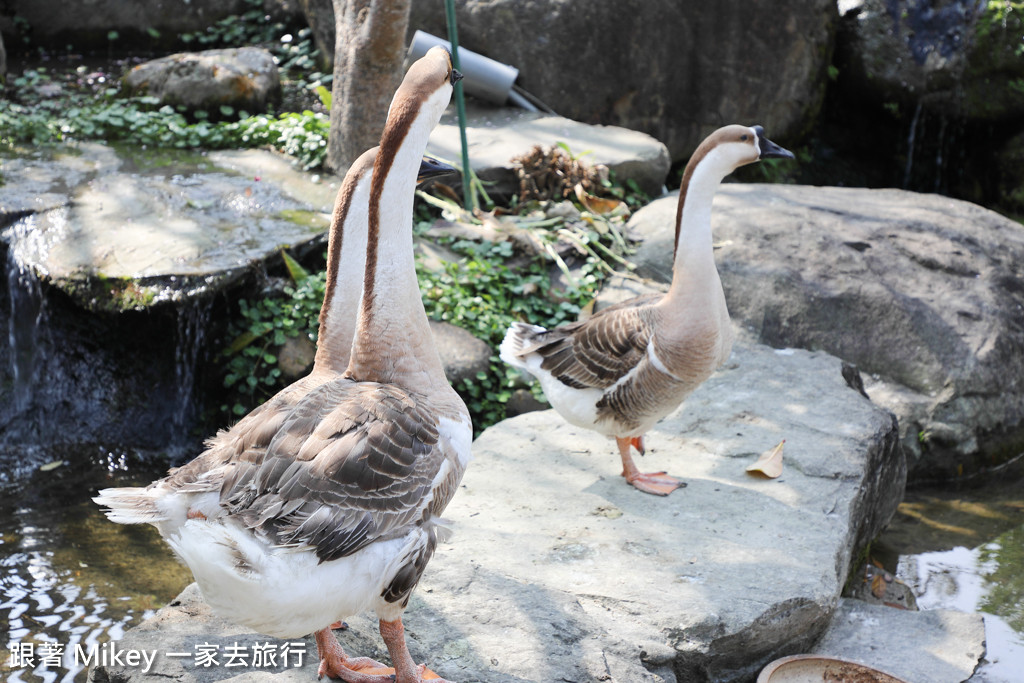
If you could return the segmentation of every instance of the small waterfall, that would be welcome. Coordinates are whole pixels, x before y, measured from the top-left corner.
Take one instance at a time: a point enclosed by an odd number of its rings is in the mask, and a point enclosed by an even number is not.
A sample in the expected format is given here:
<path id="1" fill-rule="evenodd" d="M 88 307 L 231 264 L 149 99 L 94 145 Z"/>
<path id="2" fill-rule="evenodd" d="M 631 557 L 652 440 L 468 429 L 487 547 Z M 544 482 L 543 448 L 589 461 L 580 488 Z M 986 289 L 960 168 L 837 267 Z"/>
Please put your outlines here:
<path id="1" fill-rule="evenodd" d="M 6 271 L 10 313 L 8 327 L 10 369 L 13 380 L 13 397 L 15 414 L 25 413 L 32 405 L 39 373 L 40 357 L 40 336 L 45 329 L 46 307 L 40 281 L 31 269 L 24 266 L 19 260 L 12 239 L 12 246 L 7 250 Z M 10 231 L 15 235 L 25 230 L 20 226 L 28 220 L 24 219 Z"/>
<path id="2" fill-rule="evenodd" d="M 913 159 L 916 142 L 917 128 L 922 110 L 922 103 L 918 100 L 911 122 L 908 138 L 908 146 L 907 157 L 904 176 L 903 189 L 909 189 L 911 185 L 913 165 Z"/>
<path id="3" fill-rule="evenodd" d="M 196 373 L 204 347 L 207 329 L 210 323 L 210 314 L 213 302 L 212 296 L 192 299 L 180 304 L 177 313 L 177 338 L 175 348 L 175 391 L 176 399 L 171 422 L 177 432 L 191 424 L 197 413 L 197 402 L 195 393 Z"/>

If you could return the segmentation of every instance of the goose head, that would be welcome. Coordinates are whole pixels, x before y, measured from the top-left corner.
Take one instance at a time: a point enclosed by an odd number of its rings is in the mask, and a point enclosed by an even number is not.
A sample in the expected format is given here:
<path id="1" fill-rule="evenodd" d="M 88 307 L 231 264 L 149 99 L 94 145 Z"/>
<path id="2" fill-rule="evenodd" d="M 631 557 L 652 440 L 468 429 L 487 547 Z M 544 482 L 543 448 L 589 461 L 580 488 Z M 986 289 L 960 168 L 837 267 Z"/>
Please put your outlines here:
<path id="1" fill-rule="evenodd" d="M 444 176 L 458 173 L 457 169 L 437 159 L 427 155 L 424 155 L 421 161 L 417 179 L 417 186 L 429 181 Z"/>
<path id="2" fill-rule="evenodd" d="M 763 127 L 759 125 L 749 126 L 734 124 L 719 129 L 707 137 L 694 153 L 689 166 L 708 167 L 720 180 L 739 167 L 759 161 L 766 158 L 794 158 L 793 153 L 783 148 L 766 137 Z"/>
<path id="3" fill-rule="evenodd" d="M 697 148 L 691 157 L 684 171 L 681 184 L 676 216 L 675 254 L 679 255 L 679 244 L 684 219 L 688 214 L 691 229 L 710 228 L 710 214 L 712 198 L 718 186 L 725 177 L 740 167 L 767 158 L 795 158 L 792 153 L 768 139 L 760 125 L 748 126 L 734 124 L 720 128 L 707 137 Z"/>
<path id="4" fill-rule="evenodd" d="M 450 101 L 455 83 L 462 79 L 462 74 L 453 67 L 450 51 L 440 46 L 434 46 L 421 58 L 412 64 L 395 94 L 390 105 L 381 145 L 386 152 L 389 145 L 400 146 L 407 135 L 428 134 L 437 123 Z"/>

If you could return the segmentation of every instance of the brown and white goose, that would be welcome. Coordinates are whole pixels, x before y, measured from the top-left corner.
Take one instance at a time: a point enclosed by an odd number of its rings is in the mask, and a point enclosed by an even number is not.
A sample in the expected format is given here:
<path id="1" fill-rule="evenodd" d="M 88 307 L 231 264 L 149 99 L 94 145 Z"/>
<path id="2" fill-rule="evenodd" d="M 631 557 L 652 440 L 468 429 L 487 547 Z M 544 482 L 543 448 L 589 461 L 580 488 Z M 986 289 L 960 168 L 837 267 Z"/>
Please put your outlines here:
<path id="1" fill-rule="evenodd" d="M 311 376 L 344 373 L 348 366 L 360 306 L 366 260 L 369 202 L 372 173 L 379 147 L 374 147 L 361 154 L 350 167 L 339 189 L 333 211 L 331 226 L 328 237 L 328 254 L 324 301 L 320 312 L 317 351 Z M 422 156 L 417 177 L 417 185 L 438 177 L 458 172 L 454 168 L 428 156 Z"/>
<path id="2" fill-rule="evenodd" d="M 793 154 L 767 139 L 761 126 L 728 125 L 714 132 L 697 148 L 684 171 L 678 200 L 673 279 L 667 294 L 635 298 L 604 310 L 585 320 L 549 330 L 531 324 L 513 323 L 500 346 L 500 357 L 507 363 L 537 377 L 552 407 L 571 423 L 616 438 L 626 480 L 642 491 L 659 495 L 669 494 L 682 483 L 664 472 L 641 473 L 629 453 L 631 446 L 644 453 L 643 434 L 673 410 L 726 360 L 731 352 L 733 334 L 722 288 L 713 257 L 711 221 L 712 199 L 723 178 L 737 168 L 768 157 L 793 158 Z"/>
<path id="3" fill-rule="evenodd" d="M 425 667 L 415 665 L 405 643 L 401 615 L 436 545 L 438 518 L 452 496 L 471 457 L 472 431 L 467 409 L 447 381 L 432 341 L 415 276 L 412 243 L 413 194 L 426 141 L 449 101 L 457 74 L 446 51 L 437 47 L 413 64 L 395 95 L 374 164 L 367 201 L 366 263 L 356 331 L 344 376 L 328 370 L 345 347 L 343 315 L 334 308 L 342 293 L 335 291 L 324 298 L 322 352 L 310 377 L 290 387 L 211 441 L 205 453 L 145 488 L 103 489 L 96 499 L 114 522 L 154 524 L 193 573 L 209 605 L 222 616 L 266 634 L 289 639 L 314 632 L 321 660 L 319 673 L 355 683 L 396 680 L 401 683 L 420 683 Z M 380 664 L 366 658 L 348 658 L 328 628 L 337 619 L 374 609 L 395 670 L 395 677 L 366 673 Z M 359 209 L 355 197 L 347 210 Z M 330 280 L 337 291 L 341 278 Z"/>

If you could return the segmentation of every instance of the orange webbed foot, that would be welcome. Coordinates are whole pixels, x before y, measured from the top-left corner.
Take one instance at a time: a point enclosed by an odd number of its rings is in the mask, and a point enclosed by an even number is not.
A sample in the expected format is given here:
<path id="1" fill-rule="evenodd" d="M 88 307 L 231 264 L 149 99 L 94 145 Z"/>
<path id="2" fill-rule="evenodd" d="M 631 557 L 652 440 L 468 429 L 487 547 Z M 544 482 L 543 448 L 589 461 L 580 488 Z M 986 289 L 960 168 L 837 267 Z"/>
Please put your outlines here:
<path id="1" fill-rule="evenodd" d="M 376 668 L 384 668 L 383 664 L 367 657 L 353 658 L 348 658 L 329 627 L 318 631 L 314 635 L 320 660 L 317 674 L 319 679 L 327 678 L 340 679 L 349 683 L 376 683 L 382 680 L 378 677 L 367 676 L 362 672 Z"/>
<path id="2" fill-rule="evenodd" d="M 637 472 L 631 475 L 623 473 L 629 483 L 641 491 L 654 495 L 667 496 L 684 484 L 683 482 L 663 472 L 644 473 Z"/>
<path id="3" fill-rule="evenodd" d="M 630 453 L 630 447 L 636 448 L 642 455 L 644 451 L 643 436 L 627 438 L 616 438 L 623 467 L 622 476 L 632 485 L 641 491 L 654 495 L 667 496 L 673 491 L 683 485 L 683 482 L 663 472 L 644 473 L 639 471 L 634 462 Z"/>

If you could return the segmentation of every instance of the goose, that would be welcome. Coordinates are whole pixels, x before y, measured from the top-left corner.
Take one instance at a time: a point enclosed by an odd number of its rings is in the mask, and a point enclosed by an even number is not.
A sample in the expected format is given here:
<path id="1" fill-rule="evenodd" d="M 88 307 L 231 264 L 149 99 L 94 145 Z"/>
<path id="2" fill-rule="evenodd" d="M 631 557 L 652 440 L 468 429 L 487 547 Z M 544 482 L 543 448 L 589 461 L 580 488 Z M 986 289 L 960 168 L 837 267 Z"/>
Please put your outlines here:
<path id="1" fill-rule="evenodd" d="M 603 310 L 586 320 L 549 329 L 521 322 L 512 323 L 498 350 L 501 360 L 537 378 L 551 406 L 571 424 L 615 437 L 627 482 L 643 492 L 667 496 L 682 483 L 664 472 L 641 473 L 632 459 L 631 447 L 644 454 L 644 433 L 674 409 L 730 356 L 734 335 L 712 249 L 711 213 L 713 197 L 722 180 L 736 168 L 766 158 L 794 158 L 793 154 L 766 138 L 762 126 L 728 125 L 712 133 L 698 147 L 684 169 L 677 206 L 673 277 L 668 293 L 634 298 Z"/>
<path id="2" fill-rule="evenodd" d="M 339 189 L 334 206 L 328 238 L 328 252 L 324 300 L 320 312 L 317 350 L 311 375 L 343 373 L 347 368 L 359 310 L 366 259 L 368 207 L 373 166 L 380 146 L 368 149 L 351 164 Z M 441 176 L 456 173 L 456 169 L 432 157 L 424 155 L 421 159 L 416 184 L 418 185 Z"/>
<path id="3" fill-rule="evenodd" d="M 325 333 L 313 372 L 213 438 L 200 456 L 144 488 L 104 488 L 94 499 L 114 523 L 152 523 L 191 570 L 207 603 L 222 617 L 279 639 L 314 634 L 320 661 L 317 673 L 355 683 L 420 683 L 429 673 L 425 666 L 415 664 L 407 648 L 401 617 L 442 532 L 440 516 L 456 489 L 471 457 L 472 428 L 467 408 L 448 383 L 432 340 L 415 276 L 412 241 L 413 195 L 427 138 L 439 120 L 461 75 L 452 67 L 450 54 L 439 46 L 412 64 L 392 101 L 379 149 L 374 158 L 367 193 L 365 270 L 347 366 L 340 372 L 331 355 L 345 353 L 340 267 L 330 279 L 321 320 Z M 374 610 L 395 674 L 378 673 L 382 665 L 366 657 L 348 657 L 329 628 L 344 617 Z M 360 211 L 358 170 L 352 169 L 348 211 Z M 344 250 L 343 238 L 330 247 L 332 255 Z"/>

